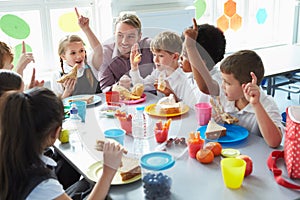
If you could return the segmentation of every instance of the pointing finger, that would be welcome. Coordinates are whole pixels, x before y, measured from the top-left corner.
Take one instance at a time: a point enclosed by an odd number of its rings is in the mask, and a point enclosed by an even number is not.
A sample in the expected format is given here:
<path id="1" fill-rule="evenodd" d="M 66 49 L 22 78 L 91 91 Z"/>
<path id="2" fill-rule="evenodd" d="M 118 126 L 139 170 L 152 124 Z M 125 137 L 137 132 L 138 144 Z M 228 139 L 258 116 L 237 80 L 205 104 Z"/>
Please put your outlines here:
<path id="1" fill-rule="evenodd" d="M 26 42 L 22 41 L 22 52 L 23 54 L 27 52 L 26 51 L 25 43 Z"/>
<path id="2" fill-rule="evenodd" d="M 252 72 L 250 74 L 252 78 L 252 84 L 256 84 L 255 85 L 257 84 L 257 79 L 256 75 Z"/>
<path id="3" fill-rule="evenodd" d="M 197 27 L 197 22 L 195 18 L 193 18 L 193 30 L 197 31 L 198 30 Z"/>
<path id="4" fill-rule="evenodd" d="M 76 7 L 75 6 L 75 11 L 78 18 L 80 17 L 80 15 Z"/>

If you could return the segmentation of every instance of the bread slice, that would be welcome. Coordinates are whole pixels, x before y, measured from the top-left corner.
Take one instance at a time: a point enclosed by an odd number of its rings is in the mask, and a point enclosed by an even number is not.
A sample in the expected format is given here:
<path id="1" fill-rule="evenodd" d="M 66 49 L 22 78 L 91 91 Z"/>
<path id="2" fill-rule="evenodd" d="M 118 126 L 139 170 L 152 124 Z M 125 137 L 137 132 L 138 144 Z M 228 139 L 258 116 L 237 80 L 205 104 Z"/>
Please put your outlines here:
<path id="1" fill-rule="evenodd" d="M 137 96 L 141 97 L 144 92 L 144 85 L 142 83 L 138 83 L 134 85 L 131 91 L 131 94 Z"/>
<path id="2" fill-rule="evenodd" d="M 224 109 L 222 105 L 221 104 L 219 95 L 218 97 L 217 95 L 216 99 L 211 98 L 210 101 L 211 104 L 213 108 L 216 113 L 216 114 L 220 116 L 222 120 L 223 121 L 228 124 L 233 124 L 239 122 L 239 119 L 235 117 L 224 111 Z"/>
<path id="3" fill-rule="evenodd" d="M 112 88 L 112 91 L 115 91 L 119 92 L 120 96 L 120 99 L 125 100 L 135 100 L 140 99 L 140 96 L 133 95 L 128 89 L 122 86 L 115 84 L 114 84 Z"/>
<path id="4" fill-rule="evenodd" d="M 172 104 L 158 104 L 157 107 L 159 113 L 164 114 L 171 114 L 180 113 L 181 111 L 181 104 L 179 103 L 176 103 Z"/>
<path id="5" fill-rule="evenodd" d="M 164 79 L 165 79 L 165 75 L 162 73 L 161 72 L 158 78 L 158 87 L 157 85 L 158 90 L 163 91 L 164 91 L 166 87 L 166 83 Z"/>
<path id="6" fill-rule="evenodd" d="M 126 181 L 131 179 L 137 176 L 141 175 L 141 167 L 139 165 L 139 160 L 134 158 L 128 157 L 123 156 L 122 159 L 122 167 L 119 169 L 122 180 L 122 181 Z"/>
<path id="7" fill-rule="evenodd" d="M 93 103 L 94 99 L 94 95 L 86 95 L 86 96 L 75 98 L 75 97 L 71 99 L 68 100 L 68 102 L 82 101 L 86 101 L 87 103 L 88 104 Z"/>
<path id="8" fill-rule="evenodd" d="M 75 64 L 73 68 L 69 73 L 64 75 L 58 80 L 56 81 L 59 83 L 63 83 L 68 79 L 75 79 L 77 78 L 77 74 L 78 66 L 80 65 L 76 64 Z"/>
<path id="9" fill-rule="evenodd" d="M 226 128 L 212 121 L 209 121 L 209 122 L 207 126 L 206 132 L 205 133 L 206 139 L 210 139 L 212 140 L 217 139 L 221 137 L 226 136 Z"/>
<path id="10" fill-rule="evenodd" d="M 221 114 L 220 115 L 222 120 L 228 124 L 233 124 L 239 122 L 239 119 L 225 112 Z"/>
<path id="11" fill-rule="evenodd" d="M 169 96 L 161 98 L 156 105 L 156 112 L 163 114 L 169 114 L 180 113 L 182 109 L 183 105 L 182 102 L 177 102 L 176 104 L 175 98 L 173 94 L 170 94 Z"/>

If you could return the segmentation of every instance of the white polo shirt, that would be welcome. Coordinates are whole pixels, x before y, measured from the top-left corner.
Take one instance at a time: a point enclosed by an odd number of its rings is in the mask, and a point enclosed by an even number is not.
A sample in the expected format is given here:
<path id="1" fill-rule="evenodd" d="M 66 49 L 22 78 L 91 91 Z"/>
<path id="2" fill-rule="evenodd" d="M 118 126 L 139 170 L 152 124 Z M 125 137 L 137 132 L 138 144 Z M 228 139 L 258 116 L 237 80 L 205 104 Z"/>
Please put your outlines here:
<path id="1" fill-rule="evenodd" d="M 224 111 L 238 118 L 239 120 L 240 121 L 236 124 L 245 128 L 250 132 L 248 133 L 254 134 L 260 136 L 262 136 L 260 131 L 258 125 L 256 118 L 255 113 L 251 104 L 249 103 L 246 107 L 241 110 L 238 110 L 235 106 L 235 102 L 233 101 L 228 101 L 222 89 L 220 88 L 221 92 L 220 95 L 220 99 L 222 104 L 224 108 Z M 281 121 L 281 115 L 279 111 L 278 107 L 272 96 L 268 95 L 266 95 L 264 91 L 260 88 L 260 102 L 274 123 L 280 128 L 282 133 L 283 133 L 283 127 Z"/>

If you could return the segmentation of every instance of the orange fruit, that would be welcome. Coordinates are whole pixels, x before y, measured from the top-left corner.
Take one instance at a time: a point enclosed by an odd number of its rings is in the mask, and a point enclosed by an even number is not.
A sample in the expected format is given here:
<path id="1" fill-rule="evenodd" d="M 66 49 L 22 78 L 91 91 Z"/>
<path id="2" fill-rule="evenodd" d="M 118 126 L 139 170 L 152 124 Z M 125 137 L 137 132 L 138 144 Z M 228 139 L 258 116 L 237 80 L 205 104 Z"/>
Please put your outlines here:
<path id="1" fill-rule="evenodd" d="M 208 149 L 212 151 L 214 155 L 214 156 L 218 156 L 220 155 L 222 151 L 222 147 L 220 143 L 216 142 L 209 142 L 205 145 L 204 149 Z"/>
<path id="2" fill-rule="evenodd" d="M 196 159 L 200 162 L 206 164 L 211 163 L 214 159 L 214 154 L 211 150 L 207 149 L 201 149 L 197 152 L 196 157 Z"/>

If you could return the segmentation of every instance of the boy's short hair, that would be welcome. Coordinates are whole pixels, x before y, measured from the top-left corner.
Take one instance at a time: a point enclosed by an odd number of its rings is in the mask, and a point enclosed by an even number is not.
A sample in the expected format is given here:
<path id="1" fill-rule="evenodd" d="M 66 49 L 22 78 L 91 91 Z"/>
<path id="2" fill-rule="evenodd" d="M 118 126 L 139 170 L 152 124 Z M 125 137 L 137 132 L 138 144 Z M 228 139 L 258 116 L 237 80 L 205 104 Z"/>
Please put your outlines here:
<path id="1" fill-rule="evenodd" d="M 174 53 L 178 53 L 181 54 L 182 50 L 182 41 L 179 35 L 174 32 L 169 31 L 165 31 L 156 35 L 153 39 L 150 44 L 150 48 L 152 52 L 159 51 L 166 51 L 172 54 Z"/>
<path id="2" fill-rule="evenodd" d="M 197 45 L 197 49 L 200 54 L 205 61 L 208 69 L 211 70 L 215 64 L 221 61 L 224 57 L 226 46 L 226 40 L 224 34 L 219 28 L 209 24 L 200 24 L 202 25 L 197 25 L 198 33 L 198 35 L 196 39 Z M 182 39 L 184 42 L 185 37 L 183 33 L 182 35 Z M 207 59 L 206 56 L 210 56 L 210 59 Z M 193 28 L 192 26 L 188 28 Z M 205 55 L 208 53 L 210 55 Z"/>
<path id="3" fill-rule="evenodd" d="M 132 26 L 137 29 L 139 34 L 141 34 L 141 29 L 142 27 L 141 22 L 137 15 L 130 13 L 120 13 L 119 17 L 116 20 L 114 25 L 116 26 L 114 27 L 115 29 L 117 24 L 123 22 L 121 23 L 125 23 Z"/>
<path id="4" fill-rule="evenodd" d="M 264 76 L 264 66 L 262 61 L 260 57 L 256 52 L 249 50 L 241 50 L 229 56 L 221 63 L 220 68 L 220 69 L 222 73 L 230 74 L 232 73 L 237 80 L 238 80 L 241 85 L 252 81 L 252 76 L 251 78 L 250 72 L 252 72 L 256 75 L 257 79 L 257 85 L 261 85 L 260 84 Z"/>
<path id="5" fill-rule="evenodd" d="M 5 43 L 0 41 L 0 69 L 2 69 L 4 64 L 3 61 L 4 63 L 4 59 L 7 55 L 9 59 L 10 57 L 12 61 L 13 60 L 13 56 L 14 56 L 12 52 L 10 47 Z"/>

